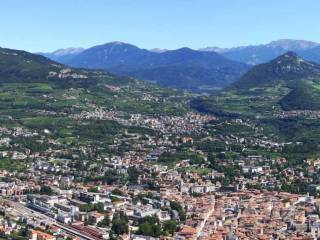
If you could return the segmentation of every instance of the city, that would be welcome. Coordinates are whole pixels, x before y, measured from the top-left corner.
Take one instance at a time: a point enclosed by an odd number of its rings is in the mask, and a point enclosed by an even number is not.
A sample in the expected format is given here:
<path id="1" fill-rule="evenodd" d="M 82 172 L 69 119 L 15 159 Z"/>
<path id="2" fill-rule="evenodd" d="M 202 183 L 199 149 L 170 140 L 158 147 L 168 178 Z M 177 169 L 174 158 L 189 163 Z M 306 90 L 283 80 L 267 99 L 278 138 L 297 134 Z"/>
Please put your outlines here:
<path id="1" fill-rule="evenodd" d="M 320 41 L 318 29 L 320 3 L 315 0 L 298 1 L 282 0 L 197 1 L 165 0 L 161 1 L 99 0 L 60 0 L 50 1 L 28 0 L 3 0 L 1 4 L 0 39 L 0 240 L 288 240 L 320 240 Z"/>

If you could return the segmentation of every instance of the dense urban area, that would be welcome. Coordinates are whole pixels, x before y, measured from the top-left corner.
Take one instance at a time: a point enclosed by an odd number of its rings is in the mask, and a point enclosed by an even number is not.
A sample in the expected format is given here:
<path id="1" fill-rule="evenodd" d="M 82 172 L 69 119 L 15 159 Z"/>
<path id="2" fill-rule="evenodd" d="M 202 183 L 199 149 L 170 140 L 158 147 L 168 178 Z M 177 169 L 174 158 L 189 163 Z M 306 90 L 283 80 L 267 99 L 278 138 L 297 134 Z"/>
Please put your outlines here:
<path id="1" fill-rule="evenodd" d="M 48 239 L 64 238 L 95 239 L 109 238 L 114 239 L 145 239 L 149 236 L 154 238 L 197 239 L 232 239 L 237 237 L 243 239 L 270 239 L 270 236 L 286 239 L 295 236 L 297 240 L 318 237 L 319 221 L 319 201 L 316 197 L 320 186 L 317 182 L 320 161 L 304 159 L 304 168 L 293 168 L 283 154 L 293 148 L 299 148 L 299 143 L 278 142 L 263 135 L 261 130 L 252 122 L 239 119 L 227 120 L 211 115 L 189 112 L 182 117 L 132 115 L 127 119 L 120 118 L 122 112 L 110 112 L 97 109 L 92 112 L 83 112 L 68 117 L 82 120 L 93 119 L 105 120 L 109 119 L 125 126 L 144 126 L 150 133 L 130 133 L 126 130 L 121 134 L 116 134 L 112 143 L 104 147 L 85 145 L 74 147 L 59 141 L 49 129 L 1 128 L 1 191 L 2 235 L 11 234 L 22 239 L 27 237 L 30 230 L 33 238 Z M 239 135 L 234 130 L 241 130 Z M 27 147 L 34 140 L 35 144 Z"/>

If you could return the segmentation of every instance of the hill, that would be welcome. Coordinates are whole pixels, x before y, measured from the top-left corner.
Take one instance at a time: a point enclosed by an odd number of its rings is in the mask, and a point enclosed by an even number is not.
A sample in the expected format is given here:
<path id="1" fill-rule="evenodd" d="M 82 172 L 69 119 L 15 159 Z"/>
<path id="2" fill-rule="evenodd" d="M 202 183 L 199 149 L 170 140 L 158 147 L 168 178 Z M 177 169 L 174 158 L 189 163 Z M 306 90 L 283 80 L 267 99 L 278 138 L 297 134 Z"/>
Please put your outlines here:
<path id="1" fill-rule="evenodd" d="M 190 90 L 213 89 L 224 87 L 236 80 L 250 68 L 247 65 L 230 60 L 214 52 L 205 52 L 192 50 L 188 48 L 182 48 L 177 50 L 157 51 L 151 51 L 139 48 L 133 45 L 119 42 L 113 42 L 102 45 L 93 47 L 83 51 L 76 55 L 67 59 L 59 60 L 63 63 L 71 66 L 95 69 L 104 69 L 117 74 L 130 76 L 152 81 L 160 85 Z"/>
<path id="2" fill-rule="evenodd" d="M 63 67 L 62 65 L 54 62 L 42 56 L 36 55 L 23 51 L 0 48 L 0 77 L 1 81 L 6 81 L 10 82 L 17 81 L 17 82 L 22 81 L 35 81 L 40 79 L 43 81 L 48 76 L 48 72 L 60 69 Z"/>
<path id="3" fill-rule="evenodd" d="M 194 102 L 194 106 L 203 111 L 219 113 L 220 114 L 235 114 L 259 117 L 270 117 L 278 115 L 281 111 L 296 110 L 320 110 L 320 74 L 320 65 L 315 63 L 306 61 L 293 52 L 288 52 L 283 55 L 267 63 L 256 66 L 246 73 L 243 77 L 221 92 L 216 96 L 210 98 L 198 100 Z"/>
<path id="4" fill-rule="evenodd" d="M 320 83 L 319 78 L 318 80 L 314 80 L 309 82 L 304 82 L 300 83 L 300 86 L 297 86 L 292 89 L 287 95 L 282 98 L 279 102 L 282 108 L 283 109 L 287 111 L 294 110 L 316 110 L 314 111 L 320 110 L 320 93 L 319 86 Z"/>
<path id="5" fill-rule="evenodd" d="M 299 57 L 296 53 L 292 52 L 288 52 L 283 55 L 265 64 L 259 65 L 255 67 L 250 70 L 240 79 L 234 83 L 231 87 L 240 88 L 262 87 L 266 87 L 273 86 L 277 84 L 281 81 L 287 81 L 305 78 L 316 76 L 320 74 L 320 65 L 315 63 L 309 62 Z"/>

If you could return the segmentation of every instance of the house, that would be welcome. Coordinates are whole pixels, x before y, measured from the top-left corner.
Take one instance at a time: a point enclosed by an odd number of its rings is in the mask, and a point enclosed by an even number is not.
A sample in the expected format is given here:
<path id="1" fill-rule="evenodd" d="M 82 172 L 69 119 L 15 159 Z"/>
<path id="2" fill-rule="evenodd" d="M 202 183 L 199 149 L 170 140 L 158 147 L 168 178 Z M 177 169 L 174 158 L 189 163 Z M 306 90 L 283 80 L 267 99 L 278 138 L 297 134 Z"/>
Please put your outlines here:
<path id="1" fill-rule="evenodd" d="M 56 237 L 50 234 L 37 230 L 32 230 L 31 235 L 31 237 L 32 235 L 31 240 L 56 240 Z"/>
<path id="2" fill-rule="evenodd" d="M 193 144 L 193 138 L 191 137 L 183 137 L 182 140 L 183 143 L 189 143 Z"/>
<path id="3" fill-rule="evenodd" d="M 69 205 L 61 203 L 55 203 L 54 206 L 55 207 L 58 209 L 68 213 L 72 216 L 74 216 L 72 217 L 78 216 L 79 212 L 79 207 L 73 205 Z"/>
<path id="4" fill-rule="evenodd" d="M 102 214 L 98 212 L 93 212 L 95 213 L 92 213 L 90 217 L 93 221 L 95 223 L 97 223 L 101 221 L 105 218 L 104 214 Z"/>
<path id="5" fill-rule="evenodd" d="M 170 215 L 168 211 L 159 211 L 157 214 L 158 219 L 159 217 L 160 222 L 163 222 L 171 219 Z"/>
<path id="6" fill-rule="evenodd" d="M 81 192 L 80 195 L 79 200 L 80 198 L 80 201 L 87 203 L 95 203 L 99 202 L 99 195 L 85 192 Z"/>
<path id="7" fill-rule="evenodd" d="M 143 218 L 148 216 L 152 216 L 156 214 L 160 211 L 159 209 L 155 209 L 151 207 L 147 208 L 143 208 L 139 209 L 139 208 L 134 209 L 134 214 L 133 216 L 137 218 Z"/>
<path id="8" fill-rule="evenodd" d="M 242 169 L 244 173 L 248 173 L 252 174 L 259 173 L 263 173 L 263 168 L 260 166 L 253 166 L 249 165 L 251 166 L 243 166 Z"/>
<path id="9" fill-rule="evenodd" d="M 62 223 L 68 224 L 72 222 L 72 216 L 68 213 L 61 211 L 59 211 L 57 216 L 57 220 Z"/>
<path id="10" fill-rule="evenodd" d="M 191 238 L 191 239 L 195 236 L 197 232 L 196 228 L 195 228 L 188 226 L 183 226 L 179 232 L 178 233 L 179 236 L 182 236 L 186 238 Z"/>

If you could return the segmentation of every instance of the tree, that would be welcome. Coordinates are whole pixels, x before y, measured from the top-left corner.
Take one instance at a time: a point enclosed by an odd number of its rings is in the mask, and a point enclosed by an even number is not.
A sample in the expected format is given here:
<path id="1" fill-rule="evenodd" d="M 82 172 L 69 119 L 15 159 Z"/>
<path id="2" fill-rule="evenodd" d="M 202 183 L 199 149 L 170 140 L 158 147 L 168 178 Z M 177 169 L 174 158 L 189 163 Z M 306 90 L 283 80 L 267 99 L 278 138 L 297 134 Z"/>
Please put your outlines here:
<path id="1" fill-rule="evenodd" d="M 50 196 L 53 195 L 53 191 L 52 191 L 51 187 L 47 186 L 41 186 L 40 192 L 41 194 L 45 194 Z"/>
<path id="2" fill-rule="evenodd" d="M 215 168 L 213 167 L 217 164 L 216 161 L 215 156 L 211 153 L 209 153 L 208 156 L 207 161 L 208 159 L 209 165 L 212 169 L 213 168 Z"/>
<path id="3" fill-rule="evenodd" d="M 146 236 L 159 237 L 161 234 L 161 227 L 159 221 L 159 219 L 155 216 L 148 216 L 139 220 L 139 228 L 137 232 L 138 234 Z"/>
<path id="4" fill-rule="evenodd" d="M 177 231 L 178 225 L 176 221 L 174 220 L 168 220 L 163 223 L 163 233 L 166 235 L 172 235 Z"/>
<path id="5" fill-rule="evenodd" d="M 112 233 L 116 234 L 117 235 L 127 234 L 129 231 L 128 222 L 128 218 L 125 214 L 121 213 L 117 212 L 119 213 L 115 213 L 113 218 L 112 221 L 112 227 L 111 229 Z"/>
<path id="6" fill-rule="evenodd" d="M 120 182 L 123 178 L 123 176 L 119 175 L 116 171 L 112 170 L 107 170 L 109 171 L 106 171 L 104 176 L 103 179 L 107 184 L 112 185 L 112 184 Z"/>
<path id="7" fill-rule="evenodd" d="M 139 177 L 140 173 L 135 167 L 129 167 L 127 172 L 128 174 L 128 180 L 130 184 L 137 184 L 138 182 Z"/>
<path id="8" fill-rule="evenodd" d="M 121 196 L 125 195 L 124 194 L 120 189 L 116 188 L 110 192 L 112 193 L 110 194 Z"/>
<path id="9" fill-rule="evenodd" d="M 103 220 L 98 223 L 97 226 L 100 227 L 104 228 L 110 225 L 110 220 L 109 216 L 105 216 Z"/>
<path id="10" fill-rule="evenodd" d="M 170 206 L 172 210 L 176 210 L 179 214 L 179 217 L 181 221 L 185 221 L 186 219 L 186 215 L 185 211 L 180 204 L 174 201 L 171 201 L 170 204 Z"/>
<path id="11" fill-rule="evenodd" d="M 98 203 L 96 204 L 89 204 L 81 205 L 80 207 L 80 211 L 86 212 L 97 211 L 100 213 L 104 213 L 104 204 L 102 203 Z"/>
<path id="12" fill-rule="evenodd" d="M 97 193 L 99 192 L 98 187 L 92 187 L 88 189 L 88 192 L 92 192 Z"/>

